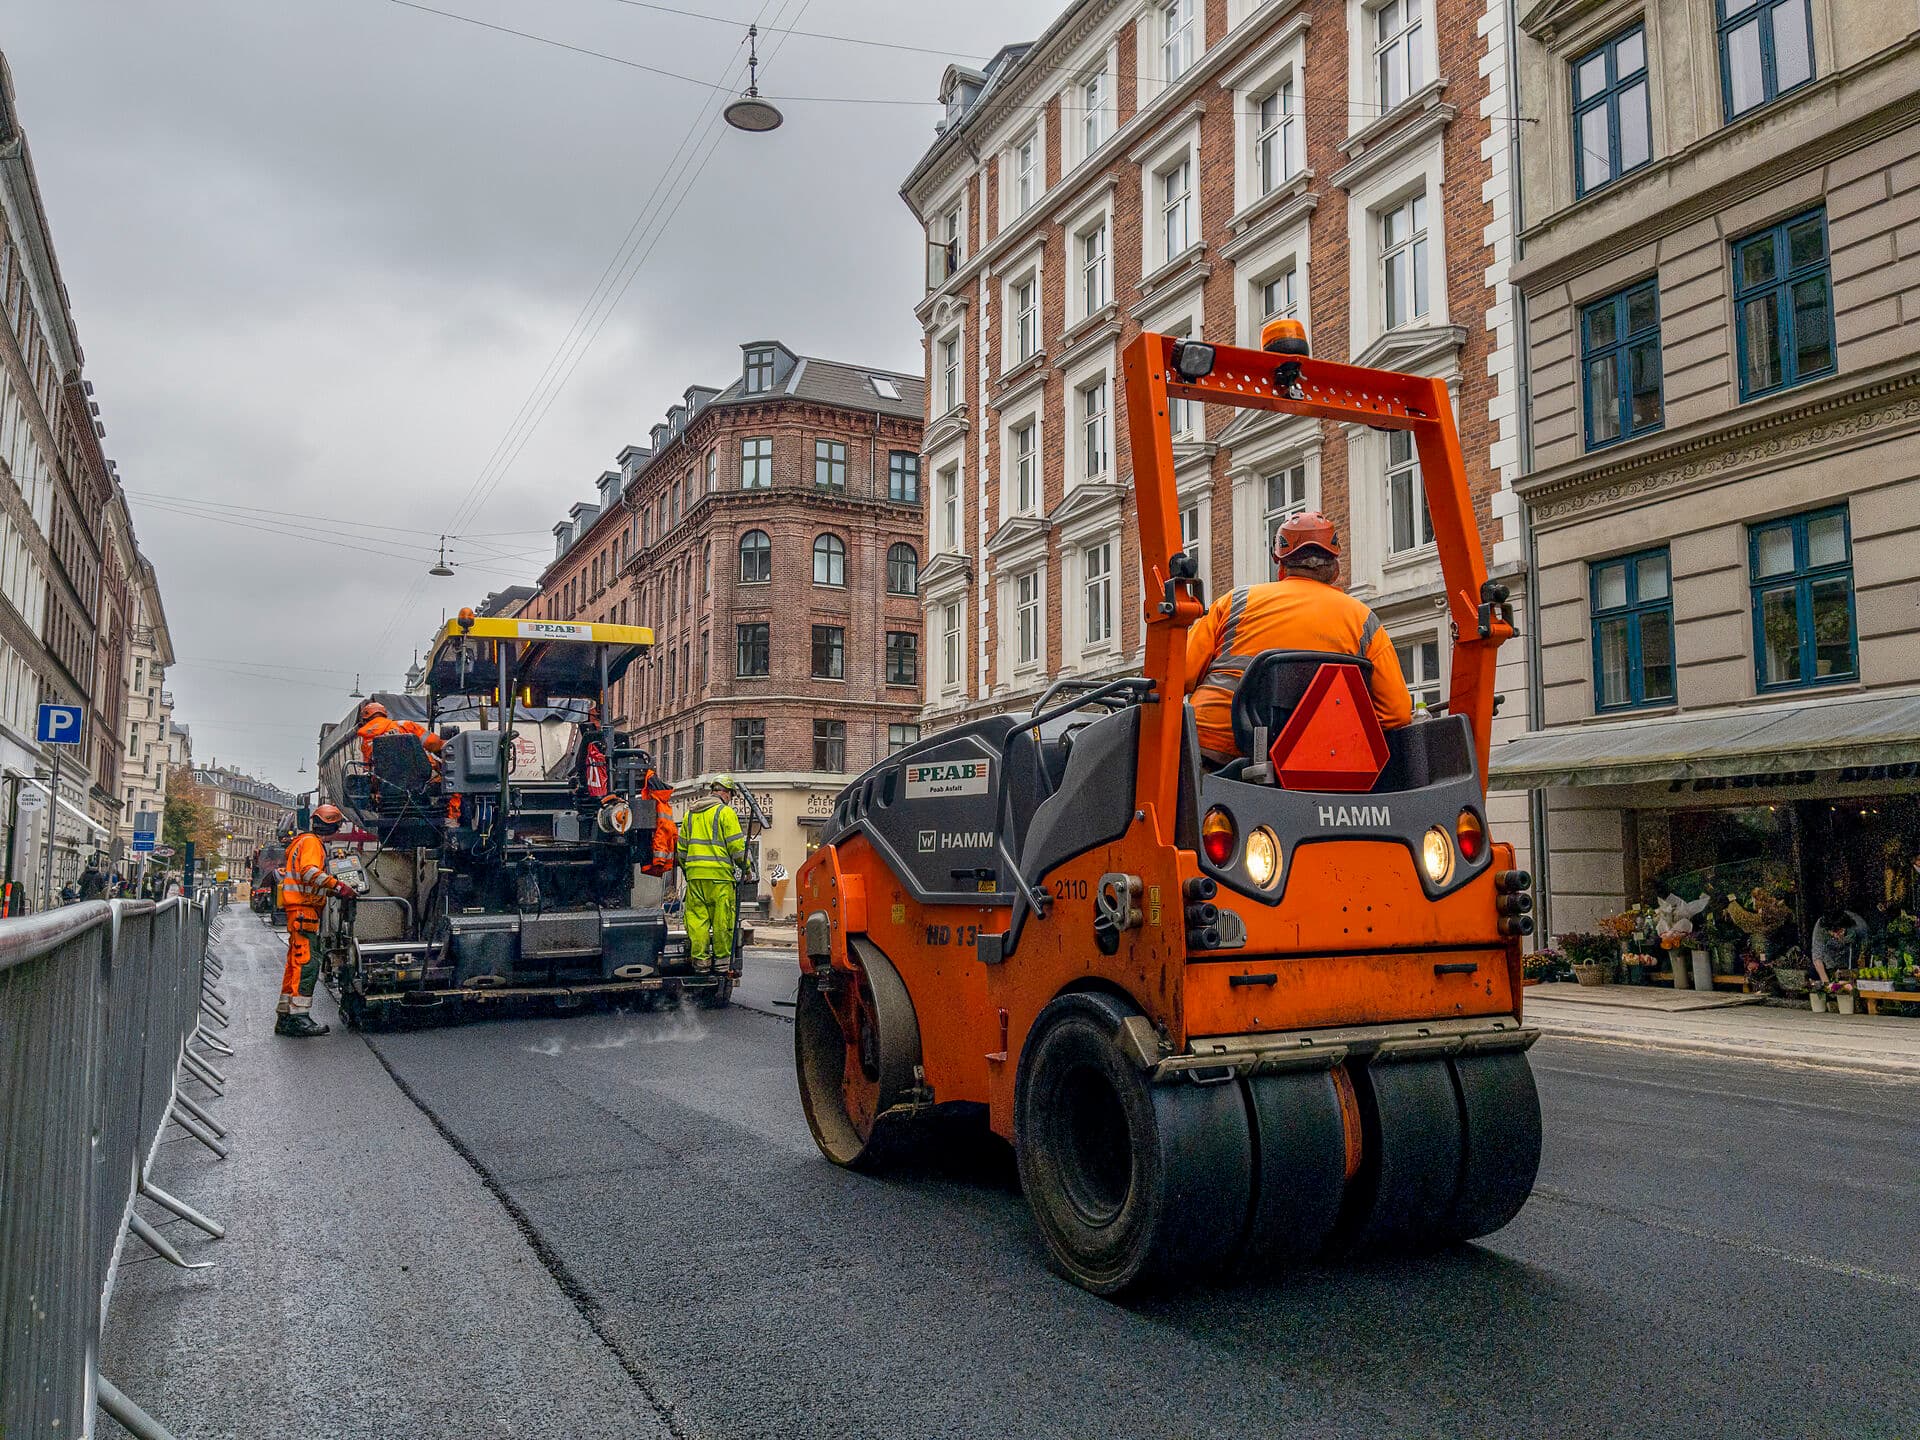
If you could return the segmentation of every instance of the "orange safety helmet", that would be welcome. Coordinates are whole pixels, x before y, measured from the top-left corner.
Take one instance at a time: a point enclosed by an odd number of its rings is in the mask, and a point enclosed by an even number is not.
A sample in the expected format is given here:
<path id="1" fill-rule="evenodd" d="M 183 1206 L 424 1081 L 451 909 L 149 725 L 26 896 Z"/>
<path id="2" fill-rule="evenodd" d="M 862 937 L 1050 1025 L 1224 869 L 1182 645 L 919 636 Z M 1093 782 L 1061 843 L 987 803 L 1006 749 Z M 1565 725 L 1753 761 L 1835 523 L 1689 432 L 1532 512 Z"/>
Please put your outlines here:
<path id="1" fill-rule="evenodd" d="M 385 717 L 388 713 L 384 705 L 376 700 L 368 700 L 360 706 L 359 717 L 362 723 L 378 717 Z"/>
<path id="2" fill-rule="evenodd" d="M 339 808 L 331 803 L 322 803 L 312 811 L 310 819 L 311 829 L 317 834 L 331 834 L 336 832 L 344 825 L 345 818 Z"/>
<path id="3" fill-rule="evenodd" d="M 1290 517 L 1281 524 L 1276 535 L 1274 551 L 1276 560 L 1303 549 L 1318 549 L 1334 559 L 1340 558 L 1341 553 L 1334 525 L 1318 510 L 1302 512 Z"/>

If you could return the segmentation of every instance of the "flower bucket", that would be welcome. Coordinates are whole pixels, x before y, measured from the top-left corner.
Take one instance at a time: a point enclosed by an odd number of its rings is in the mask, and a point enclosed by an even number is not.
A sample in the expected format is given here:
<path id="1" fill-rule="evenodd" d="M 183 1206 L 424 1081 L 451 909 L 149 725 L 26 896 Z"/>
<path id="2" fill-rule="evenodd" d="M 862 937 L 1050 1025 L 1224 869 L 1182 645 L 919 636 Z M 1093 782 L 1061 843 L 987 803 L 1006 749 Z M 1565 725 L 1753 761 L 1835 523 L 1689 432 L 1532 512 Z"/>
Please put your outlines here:
<path id="1" fill-rule="evenodd" d="M 1851 1015 L 1855 1013 L 1856 1001 L 1854 994 L 1850 993 L 1842 993 L 1833 997 L 1837 1011 L 1840 1015 Z"/>
<path id="2" fill-rule="evenodd" d="M 1826 1013 L 1826 998 L 1823 993 L 1816 991 L 1810 991 L 1807 998 L 1810 1010 L 1814 1013 Z"/>
<path id="3" fill-rule="evenodd" d="M 1712 968 L 1709 953 L 1703 949 L 1696 949 L 1691 952 L 1691 970 L 1693 987 L 1697 990 L 1709 993 L 1714 989 Z"/>
<path id="4" fill-rule="evenodd" d="M 1666 952 L 1668 961 L 1672 986 L 1676 991 L 1691 988 L 1686 960 L 1682 952 L 1676 949 L 1671 949 Z"/>

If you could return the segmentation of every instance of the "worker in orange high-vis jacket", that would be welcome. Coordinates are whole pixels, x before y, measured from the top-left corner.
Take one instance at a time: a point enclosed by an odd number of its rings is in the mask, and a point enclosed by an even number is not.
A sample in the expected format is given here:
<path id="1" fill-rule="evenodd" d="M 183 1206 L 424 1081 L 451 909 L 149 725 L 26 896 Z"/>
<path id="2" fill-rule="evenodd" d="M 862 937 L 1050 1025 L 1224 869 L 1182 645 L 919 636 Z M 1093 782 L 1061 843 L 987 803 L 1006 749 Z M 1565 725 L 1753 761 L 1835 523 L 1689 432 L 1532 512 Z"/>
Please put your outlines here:
<path id="1" fill-rule="evenodd" d="M 325 802 L 314 809 L 308 830 L 296 833 L 288 843 L 280 875 L 280 899 L 287 919 L 288 950 L 275 1026 L 276 1035 L 307 1037 L 327 1034 L 330 1027 L 314 1021 L 309 1014 L 320 962 L 313 952 L 313 938 L 318 934 L 320 913 L 329 894 L 351 899 L 356 893 L 350 885 L 329 873 L 324 838 L 336 834 L 344 824 L 341 810 Z"/>
<path id="2" fill-rule="evenodd" d="M 393 721 L 382 703 L 370 699 L 362 705 L 359 714 L 361 723 L 357 730 L 363 763 L 371 765 L 374 740 L 382 735 L 396 733 L 412 735 L 420 739 L 435 775 L 439 773 L 441 765 L 440 756 L 444 743 L 440 736 L 419 723 L 411 720 Z"/>
<path id="3" fill-rule="evenodd" d="M 1412 716 L 1411 699 L 1393 646 L 1380 621 L 1365 604 L 1337 587 L 1341 554 L 1334 526 L 1316 510 L 1287 518 L 1275 536 L 1273 555 L 1282 572 L 1281 579 L 1240 589 L 1219 597 L 1187 634 L 1188 681 L 1201 751 L 1206 762 L 1217 767 L 1239 757 L 1231 725 L 1231 702 L 1239 680 L 1253 658 L 1265 650 L 1297 650 L 1356 656 L 1371 663 L 1370 689 L 1374 710 L 1384 729 L 1408 725 Z"/>

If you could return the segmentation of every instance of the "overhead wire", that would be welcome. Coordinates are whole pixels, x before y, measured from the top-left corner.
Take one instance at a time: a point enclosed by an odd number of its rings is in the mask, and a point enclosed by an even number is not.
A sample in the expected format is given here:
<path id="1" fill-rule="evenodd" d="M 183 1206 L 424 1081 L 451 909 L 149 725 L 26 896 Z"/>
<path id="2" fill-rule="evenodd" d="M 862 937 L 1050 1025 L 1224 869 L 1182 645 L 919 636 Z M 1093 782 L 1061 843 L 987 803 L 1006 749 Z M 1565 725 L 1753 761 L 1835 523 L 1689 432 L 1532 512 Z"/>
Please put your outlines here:
<path id="1" fill-rule="evenodd" d="M 415 526 L 398 526 L 362 520 L 336 514 L 328 515 L 289 511 L 277 506 L 252 506 L 233 501 L 202 496 L 188 496 L 122 487 L 126 495 L 131 499 L 155 500 L 277 517 L 296 518 L 327 522 L 341 526 L 465 540 L 524 538 L 547 535 L 549 531 L 536 529 L 470 535 Z"/>
<path id="2" fill-rule="evenodd" d="M 984 60 L 991 57 L 953 49 L 930 47 L 837 34 L 804 30 L 795 27 L 761 24 L 757 27 L 764 33 L 780 33 L 837 43 L 954 58 Z M 657 3 L 652 0 L 614 0 L 614 2 L 634 8 L 686 17 L 737 28 L 743 28 L 753 22 L 699 12 Z"/>

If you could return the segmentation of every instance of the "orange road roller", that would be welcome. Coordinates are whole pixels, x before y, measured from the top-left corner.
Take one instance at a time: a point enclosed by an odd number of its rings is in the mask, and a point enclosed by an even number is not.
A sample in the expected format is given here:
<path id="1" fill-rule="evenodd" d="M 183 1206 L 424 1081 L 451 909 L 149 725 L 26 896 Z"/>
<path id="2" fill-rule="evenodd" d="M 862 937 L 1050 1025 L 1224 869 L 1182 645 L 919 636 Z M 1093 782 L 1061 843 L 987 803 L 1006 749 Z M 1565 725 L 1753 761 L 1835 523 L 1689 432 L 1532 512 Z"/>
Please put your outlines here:
<path id="1" fill-rule="evenodd" d="M 1025 1197 L 1058 1269 L 1094 1293 L 1323 1257 L 1447 1245 L 1498 1230 L 1525 1204 L 1536 1175 L 1542 1131 L 1523 1018 L 1519 939 L 1532 930 L 1530 879 L 1488 829 L 1485 791 L 1497 648 L 1515 633 L 1507 593 L 1487 576 L 1445 382 L 1316 360 L 1285 323 L 1260 351 L 1143 334 L 1123 354 L 1145 594 L 1144 673 L 1103 683 L 1060 680 L 1026 712 L 966 723 L 886 759 L 845 789 L 797 882 L 803 918 L 794 1032 L 798 1082 L 814 1139 L 836 1165 L 868 1170 L 936 1108 L 972 1107 L 1014 1147 Z M 1238 758 L 1219 766 L 1200 752 L 1189 694 L 1187 630 L 1205 611 L 1194 560 L 1181 549 L 1168 412 L 1176 398 L 1409 431 L 1421 462 L 1454 638 L 1446 713 L 1383 732 L 1368 701 L 1363 657 L 1277 650 L 1248 657 L 1231 709 Z"/>

